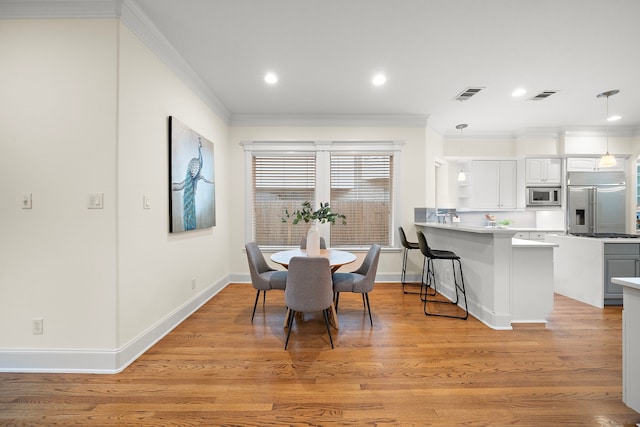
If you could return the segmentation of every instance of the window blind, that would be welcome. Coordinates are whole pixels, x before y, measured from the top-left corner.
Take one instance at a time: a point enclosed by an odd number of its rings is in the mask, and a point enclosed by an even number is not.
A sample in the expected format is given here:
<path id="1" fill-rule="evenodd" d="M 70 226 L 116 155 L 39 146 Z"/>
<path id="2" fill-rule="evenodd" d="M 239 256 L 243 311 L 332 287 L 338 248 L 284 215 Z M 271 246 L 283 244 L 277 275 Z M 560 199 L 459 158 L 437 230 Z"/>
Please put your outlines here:
<path id="1" fill-rule="evenodd" d="M 254 239 L 260 246 L 298 246 L 302 237 L 306 235 L 308 227 L 300 224 L 292 225 L 290 220 L 283 224 L 282 219 L 285 215 L 285 209 L 291 211 L 299 208 L 304 201 L 311 201 L 315 206 L 316 168 L 315 154 L 289 155 L 278 155 L 254 155 L 252 162 L 253 171 L 252 175 L 254 180 L 253 185 L 254 191 L 252 220 L 253 220 Z"/>
<path id="2" fill-rule="evenodd" d="M 393 155 L 352 155 L 332 154 L 330 162 L 331 173 L 330 204 L 332 211 L 346 215 L 347 219 L 347 225 L 336 225 L 331 227 L 330 236 L 330 243 L 332 247 L 348 246 L 367 246 L 375 243 L 385 246 L 391 245 L 392 197 Z"/>

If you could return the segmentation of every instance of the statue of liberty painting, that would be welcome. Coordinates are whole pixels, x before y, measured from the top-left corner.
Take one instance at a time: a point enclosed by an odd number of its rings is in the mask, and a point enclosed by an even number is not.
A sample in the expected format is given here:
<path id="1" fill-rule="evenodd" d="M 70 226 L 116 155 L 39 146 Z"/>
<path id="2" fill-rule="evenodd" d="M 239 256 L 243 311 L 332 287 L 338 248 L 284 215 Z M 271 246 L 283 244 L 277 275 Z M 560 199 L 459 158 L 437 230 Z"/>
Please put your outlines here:
<path id="1" fill-rule="evenodd" d="M 171 153 L 171 232 L 187 231 L 202 228 L 215 226 L 215 195 L 213 153 L 213 144 L 172 117 L 170 117 Z M 201 180 L 203 185 L 199 185 Z"/>

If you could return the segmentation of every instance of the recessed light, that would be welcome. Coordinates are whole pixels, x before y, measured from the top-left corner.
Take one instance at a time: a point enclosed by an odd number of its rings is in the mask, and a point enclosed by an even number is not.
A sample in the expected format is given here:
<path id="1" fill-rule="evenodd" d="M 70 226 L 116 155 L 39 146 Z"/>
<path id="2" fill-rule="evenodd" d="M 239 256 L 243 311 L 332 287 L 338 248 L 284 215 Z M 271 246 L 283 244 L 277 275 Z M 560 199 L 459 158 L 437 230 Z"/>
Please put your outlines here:
<path id="1" fill-rule="evenodd" d="M 278 78 L 275 74 L 271 73 L 269 73 L 265 75 L 264 79 L 266 83 L 270 84 L 274 84 L 278 82 Z"/>
<path id="2" fill-rule="evenodd" d="M 617 115 L 613 115 L 609 117 L 608 117 L 607 121 L 613 122 L 611 121 L 617 121 L 621 119 L 621 116 Z"/>
<path id="3" fill-rule="evenodd" d="M 522 88 L 518 88 L 512 92 L 512 97 L 519 97 L 525 94 L 526 94 L 527 91 L 526 90 Z"/>
<path id="4" fill-rule="evenodd" d="M 379 86 L 383 85 L 386 81 L 386 77 L 382 74 L 378 74 L 373 77 L 372 82 L 375 86 Z"/>

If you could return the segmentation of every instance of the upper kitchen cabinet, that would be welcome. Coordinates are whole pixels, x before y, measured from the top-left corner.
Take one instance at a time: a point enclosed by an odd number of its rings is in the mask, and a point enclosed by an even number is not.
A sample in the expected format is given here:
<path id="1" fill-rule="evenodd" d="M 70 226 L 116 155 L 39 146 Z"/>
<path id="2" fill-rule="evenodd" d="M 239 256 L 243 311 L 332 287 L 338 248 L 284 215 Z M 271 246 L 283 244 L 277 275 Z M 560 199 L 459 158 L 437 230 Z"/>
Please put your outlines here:
<path id="1" fill-rule="evenodd" d="M 602 168 L 599 167 L 599 162 L 600 158 L 594 158 L 587 157 L 583 158 L 567 158 L 567 172 L 584 171 L 625 171 L 625 159 L 621 157 L 616 157 L 616 165 L 614 166 Z"/>
<path id="2" fill-rule="evenodd" d="M 526 185 L 560 185 L 562 180 L 562 158 L 528 158 L 525 163 L 526 181 Z"/>
<path id="3" fill-rule="evenodd" d="M 472 163 L 472 174 L 471 197 L 470 204 L 472 209 L 485 209 L 489 210 L 504 209 L 515 209 L 517 204 L 516 202 L 517 190 L 517 162 L 514 160 L 474 160 Z"/>

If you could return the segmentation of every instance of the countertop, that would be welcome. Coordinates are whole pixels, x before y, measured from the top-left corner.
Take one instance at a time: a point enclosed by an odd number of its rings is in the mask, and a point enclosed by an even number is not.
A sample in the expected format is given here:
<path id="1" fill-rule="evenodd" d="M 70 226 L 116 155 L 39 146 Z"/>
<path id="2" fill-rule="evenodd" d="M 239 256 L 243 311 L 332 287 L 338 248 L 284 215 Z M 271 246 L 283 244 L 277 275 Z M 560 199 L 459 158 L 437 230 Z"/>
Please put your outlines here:
<path id="1" fill-rule="evenodd" d="M 545 229 L 532 227 L 528 228 L 511 227 L 503 228 L 486 227 L 482 226 L 472 225 L 464 223 L 450 223 L 416 222 L 415 225 L 420 226 L 435 228 L 448 229 L 467 232 L 493 234 L 508 234 L 512 235 L 519 232 L 543 232 L 560 233 L 564 234 L 564 231 L 555 229 Z"/>
<path id="2" fill-rule="evenodd" d="M 513 235 L 518 232 L 518 230 L 509 228 L 497 228 L 476 226 L 463 223 L 449 223 L 445 224 L 441 223 L 430 223 L 425 222 L 421 223 L 414 223 L 418 226 L 464 232 L 487 234 L 506 235 Z"/>
<path id="3" fill-rule="evenodd" d="M 640 290 L 640 277 L 615 277 L 611 279 L 612 283 Z"/>
<path id="4" fill-rule="evenodd" d="M 599 238 L 579 236 L 570 235 L 562 233 L 562 234 L 558 233 L 555 237 L 563 239 L 568 239 L 576 241 L 584 240 L 605 243 L 628 244 L 640 244 L 640 235 L 636 238 Z"/>
<path id="5" fill-rule="evenodd" d="M 541 241 L 529 240 L 513 238 L 512 241 L 512 248 L 529 248 L 552 247 L 556 247 L 560 246 L 556 243 L 553 243 Z"/>

